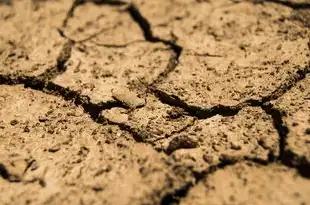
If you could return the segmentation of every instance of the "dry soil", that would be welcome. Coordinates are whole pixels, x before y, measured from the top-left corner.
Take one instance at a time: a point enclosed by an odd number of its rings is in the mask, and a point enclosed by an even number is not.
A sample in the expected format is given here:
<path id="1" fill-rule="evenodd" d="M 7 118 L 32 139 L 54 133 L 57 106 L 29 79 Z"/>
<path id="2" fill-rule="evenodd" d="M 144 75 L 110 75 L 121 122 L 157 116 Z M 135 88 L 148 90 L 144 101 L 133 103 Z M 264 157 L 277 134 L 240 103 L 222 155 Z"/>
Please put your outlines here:
<path id="1" fill-rule="evenodd" d="M 92 205 L 178 205 L 276 204 L 287 205 L 291 204 L 310 205 L 310 0 L 35 0 L 0 0 L 0 205 L 65 205 L 69 204 Z"/>

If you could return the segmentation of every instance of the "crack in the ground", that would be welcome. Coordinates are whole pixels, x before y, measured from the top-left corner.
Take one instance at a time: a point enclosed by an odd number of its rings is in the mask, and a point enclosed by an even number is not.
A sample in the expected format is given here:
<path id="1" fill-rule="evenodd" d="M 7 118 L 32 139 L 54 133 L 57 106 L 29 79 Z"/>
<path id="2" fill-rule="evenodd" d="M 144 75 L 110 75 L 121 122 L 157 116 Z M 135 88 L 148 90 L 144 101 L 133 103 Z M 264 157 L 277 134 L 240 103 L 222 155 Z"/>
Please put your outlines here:
<path id="1" fill-rule="evenodd" d="M 306 75 L 310 73 L 310 62 L 303 68 L 298 69 L 295 73 L 289 76 L 288 79 L 286 79 L 284 83 L 277 88 L 269 95 L 262 98 L 261 102 L 264 103 L 274 100 L 276 100 L 282 96 L 286 93 L 292 88 L 296 86 L 296 84 L 304 79 L 305 79 Z"/>
<path id="2" fill-rule="evenodd" d="M 149 86 L 149 91 L 155 95 L 162 103 L 170 105 L 170 106 L 179 107 L 183 109 L 192 116 L 194 116 L 200 119 L 206 119 L 215 116 L 215 115 L 230 116 L 236 115 L 242 109 L 248 106 L 257 107 L 262 106 L 267 103 L 273 100 L 276 100 L 288 92 L 291 88 L 295 87 L 297 83 L 304 79 L 306 75 L 310 73 L 310 64 L 302 68 L 298 69 L 295 73 L 285 80 L 286 81 L 268 95 L 263 97 L 258 100 L 254 99 L 250 99 L 243 102 L 236 104 L 238 105 L 227 106 L 219 104 L 209 108 L 205 108 L 193 105 L 190 105 L 181 99 L 177 96 L 158 89 L 154 86 Z"/>
<path id="3" fill-rule="evenodd" d="M 68 27 L 67 26 L 69 19 L 73 17 L 74 16 L 74 12 L 77 7 L 82 5 L 88 2 L 90 2 L 94 3 L 98 5 L 104 5 L 102 4 L 113 6 L 120 6 L 125 5 L 128 3 L 118 0 L 74 0 L 74 1 L 71 6 L 71 7 L 67 13 L 65 18 L 64 21 L 63 19 L 62 28 Z"/>
<path id="4" fill-rule="evenodd" d="M 180 204 L 181 200 L 187 196 L 191 189 L 192 189 L 198 185 L 202 180 L 206 180 L 208 176 L 218 171 L 218 170 L 222 170 L 229 166 L 233 166 L 238 163 L 244 162 L 248 162 L 256 164 L 263 166 L 267 166 L 273 164 L 279 164 L 279 162 L 282 164 L 291 168 L 295 168 L 301 175 L 302 176 L 306 178 L 309 178 L 309 164 L 307 168 L 308 169 L 300 169 L 300 167 L 292 166 L 282 162 L 283 161 L 277 161 L 273 159 L 264 160 L 259 158 L 253 158 L 245 156 L 241 157 L 233 158 L 235 157 L 231 158 L 230 157 L 221 159 L 221 162 L 217 164 L 211 166 L 207 169 L 200 172 L 197 172 L 193 171 L 193 174 L 195 178 L 195 182 L 193 183 L 187 183 L 182 186 L 183 187 L 177 189 L 172 192 L 165 195 L 162 199 L 160 204 L 163 205 L 173 205 Z"/>
<path id="5" fill-rule="evenodd" d="M 101 46 L 107 48 L 125 48 L 134 44 L 141 42 L 146 42 L 143 40 L 137 40 L 133 41 L 123 44 L 105 44 L 94 41 L 91 40 L 91 42 L 98 46 Z"/>
<path id="6" fill-rule="evenodd" d="M 273 121 L 274 128 L 277 130 L 279 137 L 279 154 L 278 154 L 280 162 L 281 161 L 283 161 L 284 156 L 285 148 L 287 144 L 287 136 L 289 132 L 289 130 L 282 119 L 285 114 L 284 112 L 280 110 L 275 108 L 272 104 L 268 103 L 260 107 L 265 111 L 266 114 L 270 115 Z"/>
<path id="7" fill-rule="evenodd" d="M 45 72 L 38 76 L 38 78 L 41 78 L 47 81 L 47 80 L 51 80 L 62 74 L 67 70 L 66 65 L 65 65 L 70 58 L 71 57 L 71 53 L 74 42 L 70 40 L 68 40 L 63 46 L 57 58 L 57 64 L 56 66 L 45 71 Z"/>
<path id="8" fill-rule="evenodd" d="M 165 80 L 169 74 L 170 73 L 175 70 L 175 69 L 178 64 L 178 60 L 179 56 L 178 55 L 180 54 L 172 53 L 168 61 L 168 63 L 164 71 L 158 75 L 158 76 L 151 84 L 150 82 L 150 86 L 152 86 L 158 84 L 159 84 Z"/>
<path id="9" fill-rule="evenodd" d="M 153 135 L 153 134 L 145 130 L 139 128 L 133 127 L 125 123 L 114 122 L 107 119 L 103 116 L 100 116 L 98 120 L 99 123 L 104 123 L 106 122 L 111 125 L 115 125 L 119 127 L 122 130 L 127 132 L 131 134 L 136 142 L 140 142 L 145 143 L 152 145 L 154 141 L 147 139 L 152 139 L 156 137 L 154 136 Z M 162 150 L 155 150 L 159 152 Z"/>
<path id="10" fill-rule="evenodd" d="M 87 2 L 84 0 L 75 0 L 72 4 L 71 8 L 68 11 L 64 20 L 63 19 L 62 28 L 68 27 L 67 26 L 69 19 L 73 17 L 74 16 L 74 12 L 76 8 L 77 7 Z"/>
<path id="11" fill-rule="evenodd" d="M 235 106 L 231 106 L 217 105 L 210 108 L 202 108 L 197 106 L 189 105 L 184 101 L 179 98 L 178 96 L 172 95 L 169 94 L 161 90 L 157 89 L 153 87 L 150 87 L 150 91 L 163 103 L 172 106 L 181 108 L 190 115 L 198 118 L 199 119 L 206 119 L 214 116 L 218 114 L 224 116 L 232 116 L 237 114 L 244 106 L 243 104 L 239 104 Z"/>
<path id="12" fill-rule="evenodd" d="M 269 95 L 259 100 L 249 100 L 234 106 L 217 105 L 210 108 L 203 108 L 196 106 L 189 105 L 177 96 L 170 95 L 153 87 L 154 84 L 161 83 L 176 67 L 183 48 L 174 42 L 154 36 L 149 22 L 140 12 L 134 4 L 129 4 L 127 9 L 133 20 L 140 26 L 146 40 L 153 43 L 162 43 L 169 46 L 175 53 L 170 57 L 168 65 L 166 69 L 151 85 L 151 91 L 162 103 L 177 107 L 183 108 L 187 113 L 200 119 L 204 119 L 209 118 L 218 114 L 224 116 L 231 116 L 235 115 L 243 108 L 247 106 L 261 107 L 266 113 L 272 117 L 274 126 L 279 134 L 279 161 L 285 166 L 296 168 L 303 177 L 310 178 L 310 163 L 305 159 L 286 149 L 287 142 L 287 138 L 289 131 L 283 120 L 284 113 L 267 103 L 273 100 L 275 100 L 282 96 L 304 78 L 310 71 L 310 66 L 299 70 L 282 85 Z M 59 30 L 62 37 L 69 39 L 67 43 L 63 48 L 57 60 L 57 67 L 48 70 L 43 74 L 38 77 L 0 75 L 0 84 L 13 85 L 22 84 L 26 87 L 46 93 L 63 97 L 65 100 L 72 101 L 78 106 L 82 106 L 85 112 L 89 114 L 94 121 L 99 122 L 99 115 L 102 110 L 117 107 L 123 107 L 117 102 L 110 102 L 98 104 L 94 104 L 90 102 L 90 98 L 79 93 L 55 84 L 48 81 L 62 74 L 66 69 L 65 64 L 70 57 L 71 53 L 71 49 L 74 42 L 67 37 L 61 30 Z M 263 165 L 268 165 L 272 163 L 278 163 L 271 157 L 266 161 L 259 159 L 255 159 L 244 157 L 236 159 L 222 160 L 219 164 L 211 166 L 208 169 L 198 173 L 193 173 L 196 179 L 196 183 L 187 183 L 173 192 L 165 195 L 161 200 L 161 205 L 165 205 L 178 204 L 182 198 L 186 197 L 189 191 L 209 175 L 228 166 L 236 165 L 236 163 L 246 161 Z M 125 130 L 132 134 L 137 142 L 147 142 L 145 135 L 151 135 L 148 132 L 140 129 L 135 129 L 123 123 L 116 123 L 108 122 L 111 124 L 116 124 L 123 130 Z M 296 9 L 310 9 L 310 3 L 296 3 L 287 1 L 273 0 L 259 1 L 260 2 L 272 2 L 280 4 Z M 75 0 L 63 23 L 63 28 L 67 26 L 68 20 L 72 17 L 77 6 L 84 4 L 88 0 Z M 126 5 L 127 3 L 121 1 L 105 0 L 91 0 L 96 4 L 106 4 L 114 6 Z M 9 177 L 8 170 L 0 163 L 0 176 L 6 179 Z M 114 45 L 102 45 L 108 47 L 118 47 Z M 208 56 L 211 54 L 202 54 Z"/>
<path id="13" fill-rule="evenodd" d="M 289 167 L 296 168 L 301 175 L 306 178 L 310 178 L 310 162 L 303 156 L 299 156 L 287 147 L 288 144 L 287 141 L 289 130 L 283 119 L 286 115 L 286 113 L 276 108 L 271 104 L 266 104 L 262 106 L 262 108 L 268 114 L 272 117 L 274 126 L 278 133 L 279 137 L 279 158 L 278 160 L 284 165 Z"/>
<path id="14" fill-rule="evenodd" d="M 110 101 L 103 103 L 96 104 L 91 102 L 90 98 L 75 91 L 68 89 L 70 88 L 65 88 L 54 83 L 41 78 L 36 77 L 32 76 L 20 76 L 4 75 L 0 75 L 0 85 L 17 85 L 19 84 L 24 85 L 25 88 L 29 88 L 43 92 L 52 95 L 56 96 L 60 96 L 67 101 L 72 101 L 77 106 L 82 106 L 85 112 L 90 115 L 90 116 L 94 121 L 98 120 L 99 115 L 101 111 L 106 109 L 110 109 L 114 107 L 123 107 L 121 104 L 115 101 Z"/>
<path id="15" fill-rule="evenodd" d="M 9 181 L 10 174 L 9 173 L 6 167 L 1 163 L 0 164 L 0 176 L 4 179 Z"/>
<path id="16" fill-rule="evenodd" d="M 232 116 L 237 114 L 242 109 L 248 106 L 257 107 L 261 107 L 266 113 L 266 114 L 270 115 L 273 121 L 273 124 L 278 133 L 279 137 L 279 156 L 276 160 L 273 152 L 269 153 L 268 164 L 278 160 L 282 164 L 288 167 L 294 168 L 298 171 L 300 175 L 306 178 L 310 178 L 310 162 L 304 157 L 297 155 L 289 149 L 287 149 L 287 139 L 289 131 L 282 118 L 285 116 L 285 113 L 273 107 L 270 101 L 276 100 L 292 89 L 310 73 L 310 67 L 308 64 L 306 67 L 299 69 L 292 75 L 281 85 L 272 92 L 271 94 L 264 97 L 259 100 L 248 100 L 242 103 L 240 103 L 234 106 L 229 106 L 217 105 L 207 109 L 196 106 L 188 105 L 185 101 L 181 100 L 178 96 L 168 94 L 165 92 L 155 88 L 151 86 L 150 90 L 162 103 L 181 108 L 190 115 L 198 118 L 199 119 L 204 119 L 212 117 L 216 115 L 228 116 Z M 175 191 L 179 194 L 179 190 Z M 185 191 L 181 191 L 182 194 Z M 171 196 L 167 197 L 171 199 Z"/>
<path id="17" fill-rule="evenodd" d="M 163 137 L 153 140 L 152 143 L 155 143 L 162 140 L 170 138 L 176 135 L 186 131 L 187 130 L 196 125 L 197 120 L 198 119 L 194 118 L 193 119 L 191 122 L 179 129 L 171 132 L 171 134 L 168 134 Z M 169 156 L 171 153 L 170 154 L 167 153 Z M 182 149 L 181 147 L 180 149 Z M 178 150 L 177 148 L 176 150 Z"/>
<path id="18" fill-rule="evenodd" d="M 31 166 L 35 161 L 34 159 L 27 159 L 26 161 L 27 165 L 25 169 L 22 173 L 18 174 L 11 173 L 9 169 L 7 168 L 5 164 L 1 163 L 1 160 L 0 163 L 0 175 L 1 177 L 9 182 L 13 183 L 17 183 L 22 181 L 25 174 L 29 169 Z"/>
<path id="19" fill-rule="evenodd" d="M 75 42 L 66 35 L 63 30 L 67 25 L 69 19 L 74 16 L 74 12 L 77 7 L 86 3 L 87 2 L 91 2 L 98 5 L 102 5 L 119 6 L 128 5 L 125 11 L 129 13 L 131 17 L 138 25 L 142 31 L 144 36 L 145 40 L 152 43 L 162 43 L 168 46 L 174 53 L 171 55 L 166 68 L 151 84 L 152 85 L 157 84 L 163 81 L 168 75 L 170 73 L 175 69 L 179 61 L 179 58 L 182 52 L 183 48 L 172 40 L 162 39 L 156 36 L 154 36 L 152 31 L 151 26 L 147 19 L 143 16 L 139 10 L 133 3 L 129 4 L 125 2 L 116 0 L 75 0 L 72 5 L 66 16 L 65 20 L 63 22 L 62 28 L 59 28 L 58 30 L 61 36 L 69 40 L 70 41 Z M 125 47 L 131 44 L 131 42 L 123 45 L 115 45 L 103 44 L 102 46 L 110 48 L 110 47 L 115 48 L 119 48 Z M 98 33 L 78 42 L 84 42 L 89 40 L 98 35 Z"/>
<path id="20" fill-rule="evenodd" d="M 265 166 L 275 162 L 270 162 L 259 159 L 246 157 L 242 157 L 238 158 L 225 160 L 223 160 L 219 163 L 211 166 L 207 169 L 200 172 L 193 172 L 193 174 L 195 178 L 195 182 L 193 183 L 187 183 L 182 186 L 183 187 L 177 189 L 172 192 L 165 195 L 162 199 L 160 203 L 160 205 L 175 205 L 180 203 L 182 199 L 186 197 L 190 190 L 197 186 L 199 182 L 206 179 L 208 176 L 220 170 L 224 169 L 229 166 L 232 166 L 238 163 L 243 162 L 249 162 Z"/>
<path id="21" fill-rule="evenodd" d="M 255 4 L 260 3 L 260 4 L 265 2 L 269 2 L 278 4 L 289 7 L 293 9 L 310 9 L 310 3 L 306 2 L 295 2 L 288 0 L 283 1 L 285 0 L 253 0 L 251 1 Z"/>
<path id="22" fill-rule="evenodd" d="M 174 54 L 172 54 L 169 60 L 167 67 L 164 72 L 161 73 L 158 77 L 158 78 L 153 81 L 152 85 L 162 82 L 168 75 L 170 73 L 174 70 L 178 64 L 180 55 L 181 55 L 183 49 L 184 48 L 171 40 L 168 40 L 162 39 L 154 35 L 152 31 L 151 25 L 148 20 L 144 17 L 137 7 L 133 4 L 130 4 L 127 9 L 133 20 L 138 24 L 142 31 L 144 35 L 145 40 L 152 43 L 162 43 L 168 46 L 173 50 Z"/>

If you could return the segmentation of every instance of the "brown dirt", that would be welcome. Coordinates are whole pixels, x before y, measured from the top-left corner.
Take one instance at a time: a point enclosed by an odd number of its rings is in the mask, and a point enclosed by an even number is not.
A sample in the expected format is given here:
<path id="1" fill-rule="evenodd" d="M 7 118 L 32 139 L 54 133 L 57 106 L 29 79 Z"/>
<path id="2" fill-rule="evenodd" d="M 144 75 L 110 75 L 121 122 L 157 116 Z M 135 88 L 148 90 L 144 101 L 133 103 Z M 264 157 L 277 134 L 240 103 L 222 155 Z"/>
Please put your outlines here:
<path id="1" fill-rule="evenodd" d="M 246 204 L 310 204 L 310 4 L 309 0 L 71 0 L 0 0 L 0 204 L 124 204 L 129 205 Z"/>

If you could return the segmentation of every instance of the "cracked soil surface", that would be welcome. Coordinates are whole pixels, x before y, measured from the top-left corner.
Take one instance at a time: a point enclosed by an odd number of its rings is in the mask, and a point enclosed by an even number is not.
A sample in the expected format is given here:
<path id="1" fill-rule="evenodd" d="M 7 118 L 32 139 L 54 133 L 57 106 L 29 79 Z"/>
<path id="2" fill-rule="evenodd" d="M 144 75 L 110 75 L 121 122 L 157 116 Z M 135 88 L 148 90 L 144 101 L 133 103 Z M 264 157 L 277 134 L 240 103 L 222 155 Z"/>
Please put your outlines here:
<path id="1" fill-rule="evenodd" d="M 93 205 L 169 205 L 286 204 L 310 205 L 310 0 L 70 0 L 0 0 L 0 205 L 68 204 Z"/>

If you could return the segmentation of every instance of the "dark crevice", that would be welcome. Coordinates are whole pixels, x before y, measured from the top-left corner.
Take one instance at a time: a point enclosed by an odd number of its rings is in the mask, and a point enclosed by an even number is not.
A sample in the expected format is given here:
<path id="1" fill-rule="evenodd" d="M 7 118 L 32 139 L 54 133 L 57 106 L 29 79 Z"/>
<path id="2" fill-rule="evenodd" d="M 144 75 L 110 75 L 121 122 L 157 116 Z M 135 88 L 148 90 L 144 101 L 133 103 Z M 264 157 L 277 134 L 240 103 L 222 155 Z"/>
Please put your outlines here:
<path id="1" fill-rule="evenodd" d="M 192 50 L 189 50 L 191 51 L 184 55 L 194 56 L 205 57 L 219 57 L 217 58 L 226 57 L 222 55 L 207 53 L 209 52 L 203 53 L 198 53 Z"/>
<path id="2" fill-rule="evenodd" d="M 176 67 L 178 63 L 178 57 L 174 52 L 170 57 L 167 65 L 165 70 L 161 73 L 158 76 L 150 85 L 151 86 L 158 84 L 159 84 L 166 79 L 169 74 L 170 73 L 175 70 Z"/>
<path id="3" fill-rule="evenodd" d="M 57 58 L 57 63 L 55 67 L 48 69 L 45 72 L 38 76 L 38 78 L 41 78 L 47 81 L 47 80 L 51 80 L 55 78 L 59 75 L 63 74 L 66 70 L 67 69 L 65 63 L 70 59 L 71 55 L 72 47 L 74 43 L 73 41 L 69 40 L 63 45 L 63 46 L 61 51 Z"/>
<path id="4" fill-rule="evenodd" d="M 100 46 L 108 48 L 125 48 L 131 45 L 141 42 L 146 42 L 143 40 L 134 40 L 136 41 L 132 41 L 124 44 L 107 44 L 99 43 L 94 41 L 90 41 L 93 43 L 98 46 Z"/>
<path id="5" fill-rule="evenodd" d="M 265 112 L 271 116 L 273 120 L 273 124 L 278 133 L 279 137 L 279 156 L 278 160 L 284 165 L 293 168 L 295 168 L 301 175 L 302 176 L 306 178 L 310 178 L 310 163 L 306 158 L 305 156 L 300 156 L 295 153 L 288 148 L 287 137 L 288 139 L 289 130 L 285 123 L 283 119 L 286 115 L 284 112 L 276 108 L 272 105 L 268 103 L 268 104 L 263 105 L 262 108 Z"/>
<path id="6" fill-rule="evenodd" d="M 232 106 L 217 105 L 210 108 L 203 108 L 195 106 L 189 105 L 178 97 L 174 95 L 170 95 L 165 92 L 160 90 L 153 87 L 150 87 L 151 92 L 154 93 L 157 98 L 163 103 L 168 105 L 182 108 L 186 112 L 192 116 L 196 117 L 199 119 L 204 119 L 212 117 L 218 114 L 224 116 L 232 116 L 237 114 L 244 106 L 243 104 Z"/>
<path id="7" fill-rule="evenodd" d="M 152 29 L 151 31 L 151 26 L 147 19 L 143 16 L 134 4 L 131 4 L 127 9 L 132 18 L 140 27 L 143 33 L 146 40 L 150 42 L 162 42 L 162 40 L 160 38 L 153 36 Z"/>
<path id="8" fill-rule="evenodd" d="M 137 7 L 133 4 L 129 4 L 125 2 L 121 1 L 107 0 L 76 0 L 73 4 L 68 12 L 66 17 L 63 23 L 62 29 L 58 29 L 61 36 L 67 39 L 71 39 L 67 36 L 66 36 L 63 30 L 67 25 L 69 19 L 73 17 L 74 11 L 78 6 L 82 5 L 87 2 L 91 2 L 98 5 L 102 5 L 119 6 L 128 5 L 128 8 L 126 10 L 130 15 L 134 21 L 138 24 L 142 31 L 144 35 L 145 40 L 152 43 L 162 43 L 170 47 L 174 52 L 171 56 L 168 63 L 167 67 L 164 72 L 161 73 L 158 77 L 151 85 L 162 82 L 168 75 L 171 72 L 175 69 L 178 63 L 180 55 L 181 55 L 183 48 L 172 40 L 168 40 L 162 39 L 153 35 L 150 23 L 148 21 L 141 13 Z M 103 46 L 110 48 L 121 48 L 130 45 L 130 43 L 123 45 L 113 45 L 103 44 Z M 84 42 L 89 40 L 98 35 L 99 34 L 95 34 L 87 38 L 78 42 Z M 74 40 L 69 40 L 72 41 Z"/>
<path id="9" fill-rule="evenodd" d="M 209 168 L 200 172 L 193 172 L 193 174 L 195 178 L 195 183 L 187 183 L 182 187 L 175 190 L 174 192 L 166 194 L 161 200 L 160 205 L 171 205 L 180 204 L 181 200 L 187 196 L 190 190 L 196 186 L 200 182 L 205 179 L 210 175 L 218 171 L 218 170 L 222 170 L 229 166 L 232 166 L 240 162 L 248 162 L 265 166 L 274 162 L 268 162 L 261 160 L 249 158 L 243 157 L 245 158 L 241 158 L 230 160 L 223 160 L 219 163 L 215 165 L 210 166 Z"/>
<path id="10" fill-rule="evenodd" d="M 64 20 L 63 21 L 62 28 L 65 28 L 67 26 L 69 19 L 73 17 L 74 16 L 74 12 L 77 7 L 82 5 L 88 2 L 91 2 L 97 5 L 103 5 L 118 6 L 127 5 L 127 3 L 122 1 L 116 0 L 75 0 L 72 5 L 67 14 Z"/>
<path id="11" fill-rule="evenodd" d="M 4 165 L 0 163 L 0 176 L 4 179 L 8 180 L 10 175 L 8 171 Z"/>
<path id="12" fill-rule="evenodd" d="M 102 29 L 97 32 L 92 34 L 84 39 L 77 41 L 75 42 L 81 43 L 91 40 L 95 38 L 99 35 L 111 29 L 113 29 L 117 27 L 115 26 L 110 26 L 112 27 L 104 28 Z"/>
<path id="13" fill-rule="evenodd" d="M 116 6 L 120 6 L 127 5 L 128 3 L 123 1 L 117 0 L 89 0 L 89 1 L 94 3 L 98 5 L 105 5 Z"/>
<path id="14" fill-rule="evenodd" d="M 163 197 L 160 202 L 160 205 L 170 205 L 179 204 L 180 200 L 186 196 L 188 192 L 194 185 L 193 183 L 186 183 L 185 185 L 180 188 L 176 189 L 173 193 L 169 193 L 163 196 Z"/>
<path id="15" fill-rule="evenodd" d="M 278 4 L 289 7 L 293 9 L 310 9 L 310 3 L 306 2 L 295 2 L 288 0 L 253 0 L 254 3 L 260 3 L 269 2 Z"/>
<path id="16" fill-rule="evenodd" d="M 284 83 L 277 88 L 269 95 L 262 98 L 261 102 L 262 104 L 270 101 L 275 100 L 282 96 L 292 88 L 296 86 L 296 84 L 304 79 L 305 79 L 306 75 L 310 73 L 310 64 L 309 64 L 303 68 L 298 69 L 294 74 L 290 75 L 288 79 L 286 79 Z"/>
<path id="17" fill-rule="evenodd" d="M 67 14 L 64 20 L 63 19 L 62 28 L 68 27 L 67 26 L 69 19 L 73 17 L 74 16 L 74 12 L 76 8 L 77 7 L 87 2 L 85 1 L 87 0 L 75 0 L 72 5 L 68 12 L 67 13 Z"/>
<path id="18" fill-rule="evenodd" d="M 310 65 L 307 66 L 298 70 L 292 75 L 287 79 L 286 79 L 284 83 L 277 88 L 269 95 L 265 96 L 258 100 L 254 99 L 250 99 L 233 106 L 217 105 L 209 108 L 205 108 L 193 105 L 188 104 L 177 96 L 172 94 L 169 94 L 163 91 L 158 89 L 154 86 L 150 85 L 149 89 L 162 103 L 167 104 L 171 106 L 179 107 L 183 109 L 192 116 L 194 116 L 200 119 L 204 119 L 212 117 L 218 114 L 224 116 L 232 116 L 238 114 L 239 111 L 245 107 L 249 106 L 254 107 L 261 107 L 272 100 L 276 100 L 282 96 L 294 87 L 295 87 L 297 83 L 305 79 L 306 75 L 310 73 Z"/>
<path id="19" fill-rule="evenodd" d="M 165 40 L 153 35 L 152 29 L 150 24 L 147 19 L 143 16 L 139 10 L 134 4 L 130 4 L 127 10 L 131 16 L 134 21 L 138 24 L 142 31 L 146 40 L 153 43 L 158 43 L 160 42 L 168 46 L 173 50 L 174 54 L 170 57 L 166 70 L 162 73 L 159 76 L 152 84 L 153 85 L 160 82 L 168 76 L 168 74 L 174 70 L 178 64 L 180 55 L 181 55 L 183 48 L 172 40 Z"/>
<path id="20" fill-rule="evenodd" d="M 197 118 L 194 118 L 191 123 L 188 124 L 177 130 L 171 132 L 171 134 L 166 134 L 164 137 L 158 138 L 152 141 L 152 143 L 154 143 L 162 140 L 165 139 L 171 138 L 173 136 L 181 133 L 184 132 L 194 126 L 195 126 L 196 122 L 197 122 L 196 119 Z M 182 149 L 181 147 L 180 149 Z"/>
<path id="21" fill-rule="evenodd" d="M 111 125 L 116 125 L 122 130 L 127 132 L 131 134 L 136 142 L 141 142 L 151 144 L 154 142 L 152 141 L 147 139 L 152 139 L 154 138 L 153 134 L 149 132 L 142 129 L 136 128 L 124 123 L 119 123 L 111 121 L 107 119 L 103 116 L 101 116 L 98 118 L 98 122 L 102 123 L 106 122 Z"/>
<path id="22" fill-rule="evenodd" d="M 99 116 L 100 112 L 105 109 L 110 109 L 114 107 L 122 107 L 122 105 L 115 101 L 111 101 L 103 103 L 96 104 L 91 102 L 90 98 L 88 96 L 82 95 L 75 91 L 73 91 L 67 88 L 62 87 L 52 82 L 45 81 L 41 78 L 34 77 L 30 76 L 18 76 L 4 75 L 0 75 L 0 84 L 9 85 L 15 85 L 22 84 L 25 88 L 29 88 L 43 92 L 49 94 L 56 96 L 60 96 L 67 101 L 71 101 L 75 103 L 76 106 L 82 106 L 85 112 L 88 113 L 93 120 L 97 121 Z"/>
<path id="23" fill-rule="evenodd" d="M 301 176 L 310 179 L 310 163 L 308 159 L 304 156 L 297 155 L 297 154 L 288 149 L 285 149 L 283 154 L 282 163 L 285 165 L 289 167 L 296 168 Z"/>
<path id="24" fill-rule="evenodd" d="M 285 148 L 287 144 L 287 138 L 289 131 L 288 127 L 285 124 L 282 118 L 285 116 L 285 113 L 275 108 L 272 104 L 268 103 L 268 104 L 262 106 L 262 109 L 269 115 L 270 115 L 273 121 L 274 128 L 277 130 L 279 137 L 279 160 L 281 161 L 283 160 Z"/>
<path id="25" fill-rule="evenodd" d="M 9 172 L 9 171 L 6 167 L 6 166 L 1 163 L 0 164 L 0 176 L 7 181 L 11 183 L 17 183 L 22 181 L 20 180 L 22 180 L 20 176 L 16 175 L 13 174 Z"/>
<path id="26" fill-rule="evenodd" d="M 168 40 L 162 39 L 153 35 L 150 23 L 148 21 L 141 13 L 138 9 L 134 4 L 130 4 L 130 5 L 127 9 L 132 18 L 139 26 L 143 32 L 144 36 L 147 41 L 155 43 L 160 42 L 171 47 L 171 48 L 175 53 L 177 61 L 183 49 L 183 48 L 174 42 L 170 40 Z"/>

